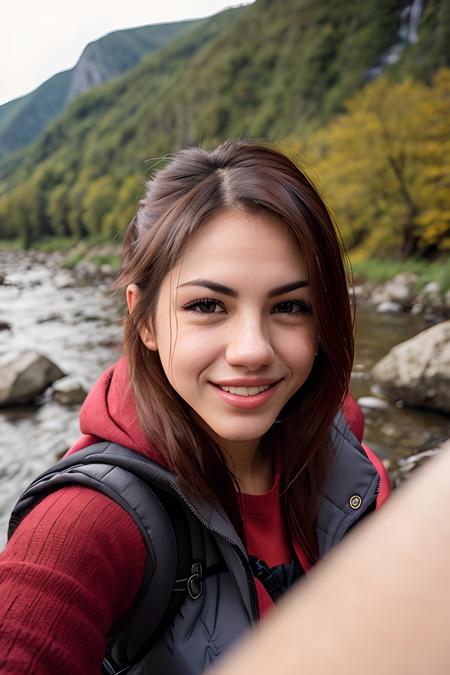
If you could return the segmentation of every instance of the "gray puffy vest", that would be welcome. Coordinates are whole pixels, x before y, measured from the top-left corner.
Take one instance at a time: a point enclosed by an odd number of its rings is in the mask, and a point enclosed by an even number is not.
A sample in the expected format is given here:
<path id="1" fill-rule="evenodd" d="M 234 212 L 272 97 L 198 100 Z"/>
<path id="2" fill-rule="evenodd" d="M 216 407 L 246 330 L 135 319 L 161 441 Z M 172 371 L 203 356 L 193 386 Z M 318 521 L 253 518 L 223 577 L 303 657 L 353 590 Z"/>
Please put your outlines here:
<path id="1" fill-rule="evenodd" d="M 205 501 L 192 502 L 181 490 L 175 476 L 140 454 L 113 443 L 102 442 L 79 451 L 59 462 L 34 481 L 20 498 L 12 513 L 9 530 L 10 537 L 20 521 L 36 503 L 52 491 L 71 484 L 81 484 L 101 491 L 122 506 L 134 519 L 142 534 L 148 551 L 142 585 L 133 606 L 112 628 L 108 640 L 108 649 L 102 672 L 135 675 L 198 675 L 206 669 L 259 618 L 256 590 L 252 571 L 245 548 L 225 514 Z M 333 433 L 335 460 L 329 473 L 315 526 L 320 555 L 326 554 L 360 518 L 374 507 L 379 487 L 379 476 L 340 413 L 336 418 Z M 176 542 L 167 509 L 167 499 L 181 506 L 189 540 L 192 544 L 193 582 L 179 610 L 162 633 L 157 630 L 174 591 L 173 583 L 176 578 Z M 196 565 L 200 560 L 203 572 L 218 570 L 211 574 L 197 573 Z"/>

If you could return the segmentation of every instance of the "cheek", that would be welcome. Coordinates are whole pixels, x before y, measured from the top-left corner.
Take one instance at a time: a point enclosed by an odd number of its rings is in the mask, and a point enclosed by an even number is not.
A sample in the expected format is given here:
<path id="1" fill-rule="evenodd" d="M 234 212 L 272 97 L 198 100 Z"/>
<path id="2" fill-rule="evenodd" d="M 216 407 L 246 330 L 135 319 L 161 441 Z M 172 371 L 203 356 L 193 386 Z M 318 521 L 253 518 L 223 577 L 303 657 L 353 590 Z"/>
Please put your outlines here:
<path id="1" fill-rule="evenodd" d="M 316 350 L 316 339 L 315 330 L 306 328 L 300 335 L 290 335 L 286 336 L 282 343 L 281 350 L 281 356 L 283 360 L 294 374 L 303 377 L 309 373 L 314 363 Z"/>
<path id="2" fill-rule="evenodd" d="M 169 348 L 170 336 L 166 336 L 165 342 L 160 342 L 160 356 L 163 367 L 169 380 L 174 388 L 178 390 L 195 384 L 199 376 L 217 359 L 220 352 L 220 347 L 212 336 L 203 331 L 200 335 L 198 330 L 178 326 L 178 330 L 172 333 L 172 349 Z"/>

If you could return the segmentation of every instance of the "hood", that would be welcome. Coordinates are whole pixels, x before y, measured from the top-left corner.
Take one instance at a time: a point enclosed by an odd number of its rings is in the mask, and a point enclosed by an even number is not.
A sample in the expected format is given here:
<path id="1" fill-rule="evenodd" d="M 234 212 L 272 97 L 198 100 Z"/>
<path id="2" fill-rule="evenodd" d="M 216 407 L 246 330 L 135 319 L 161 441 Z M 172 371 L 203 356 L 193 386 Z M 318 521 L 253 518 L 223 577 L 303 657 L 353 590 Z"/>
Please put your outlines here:
<path id="1" fill-rule="evenodd" d="M 66 456 L 95 443 L 106 440 L 127 447 L 144 455 L 165 467 L 165 462 L 162 456 L 147 440 L 141 428 L 138 420 L 134 395 L 129 381 L 127 363 L 123 356 L 117 363 L 107 368 L 94 385 L 83 404 L 80 413 L 80 428 L 83 435 L 67 452 Z"/>

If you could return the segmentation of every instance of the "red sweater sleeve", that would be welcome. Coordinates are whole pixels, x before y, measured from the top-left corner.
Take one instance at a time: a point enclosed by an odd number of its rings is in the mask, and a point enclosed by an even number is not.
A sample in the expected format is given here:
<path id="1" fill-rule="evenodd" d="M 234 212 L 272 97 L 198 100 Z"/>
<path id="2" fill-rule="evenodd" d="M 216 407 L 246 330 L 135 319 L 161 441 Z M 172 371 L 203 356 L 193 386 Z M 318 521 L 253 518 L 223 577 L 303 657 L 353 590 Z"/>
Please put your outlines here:
<path id="1" fill-rule="evenodd" d="M 141 582 L 145 561 L 145 549 L 142 537 L 131 516 L 105 495 L 86 487 L 70 486 L 47 496 L 22 522 L 0 557 L 0 672 L 18 675 L 62 675 L 98 675 L 105 650 L 106 636 L 112 624 L 132 603 Z"/>

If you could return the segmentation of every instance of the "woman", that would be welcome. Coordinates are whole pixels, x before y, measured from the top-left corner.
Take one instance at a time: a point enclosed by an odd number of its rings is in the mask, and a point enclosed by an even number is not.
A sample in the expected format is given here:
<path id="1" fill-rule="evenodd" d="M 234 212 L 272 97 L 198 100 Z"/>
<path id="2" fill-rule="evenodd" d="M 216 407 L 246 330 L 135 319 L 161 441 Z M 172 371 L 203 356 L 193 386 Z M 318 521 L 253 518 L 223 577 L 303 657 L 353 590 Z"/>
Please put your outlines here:
<path id="1" fill-rule="evenodd" d="M 106 650 L 105 672 L 174 674 L 201 673 L 297 579 L 388 493 L 386 476 L 373 452 L 363 450 L 339 412 L 348 391 L 353 355 L 352 317 L 339 241 L 326 206 L 304 173 L 276 148 L 250 142 L 227 142 L 211 153 L 195 148 L 180 152 L 148 182 L 147 192 L 125 238 L 123 264 L 117 284 L 125 289 L 128 307 L 124 336 L 124 357 L 101 377 L 80 412 L 83 438 L 71 451 L 75 465 L 94 452 L 118 453 L 123 445 L 127 463 L 144 458 L 148 481 L 181 504 L 192 540 L 197 526 L 206 568 L 198 574 L 201 582 L 145 646 L 132 643 L 146 621 L 134 618 L 161 613 L 157 593 L 167 583 L 161 574 L 170 563 L 157 563 L 163 546 L 158 544 L 160 517 L 149 525 L 151 497 L 141 495 L 141 485 L 120 471 L 120 486 L 104 487 L 113 471 L 89 479 L 67 471 L 52 476 L 53 493 L 46 487 L 16 530 L 0 560 L 0 615 L 4 623 L 0 665 L 15 673 L 98 673 Z M 348 397 L 344 410 L 358 428 L 358 412 Z"/>

